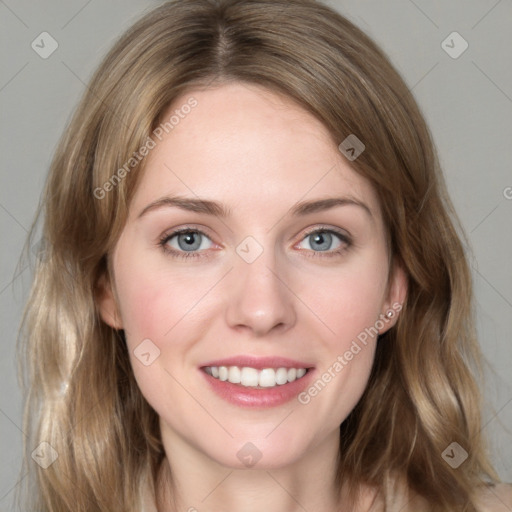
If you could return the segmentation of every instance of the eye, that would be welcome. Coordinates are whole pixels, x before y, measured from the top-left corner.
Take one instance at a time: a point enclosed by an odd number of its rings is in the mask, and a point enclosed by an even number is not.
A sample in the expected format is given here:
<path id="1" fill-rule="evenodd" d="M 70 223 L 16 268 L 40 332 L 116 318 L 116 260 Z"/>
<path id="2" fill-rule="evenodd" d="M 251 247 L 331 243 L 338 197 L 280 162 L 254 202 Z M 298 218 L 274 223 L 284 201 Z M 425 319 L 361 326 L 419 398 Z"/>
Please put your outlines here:
<path id="1" fill-rule="evenodd" d="M 210 248 L 213 243 L 210 238 L 202 231 L 196 228 L 184 227 L 163 235 L 159 243 L 165 253 L 177 258 L 181 258 L 204 257 L 203 251 Z M 310 257 L 331 257 L 338 256 L 345 252 L 352 244 L 350 237 L 346 234 L 333 228 L 317 228 L 308 232 L 297 247 L 303 250 L 305 249 L 311 253 Z M 299 247 L 306 240 L 309 247 Z"/>
<path id="2" fill-rule="evenodd" d="M 210 238 L 202 231 L 194 228 L 182 228 L 166 234 L 160 239 L 159 243 L 165 252 L 174 256 L 185 258 L 202 256 L 196 251 L 198 251 L 210 248 L 208 245 L 208 240 L 211 244 Z"/>
<path id="3" fill-rule="evenodd" d="M 313 251 L 312 256 L 322 256 L 329 257 L 339 255 L 347 250 L 352 245 L 349 236 L 335 229 L 317 228 L 307 233 L 304 238 L 302 243 L 306 240 L 309 247 L 304 248 Z"/>

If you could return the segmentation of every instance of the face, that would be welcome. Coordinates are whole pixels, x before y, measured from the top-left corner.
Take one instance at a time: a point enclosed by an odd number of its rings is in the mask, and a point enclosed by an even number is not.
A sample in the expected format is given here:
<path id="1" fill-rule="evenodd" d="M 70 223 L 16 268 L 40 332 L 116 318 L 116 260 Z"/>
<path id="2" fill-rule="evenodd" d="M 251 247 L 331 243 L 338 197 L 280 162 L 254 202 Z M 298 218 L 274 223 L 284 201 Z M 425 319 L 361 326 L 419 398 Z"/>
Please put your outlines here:
<path id="1" fill-rule="evenodd" d="M 133 370 L 142 393 L 159 416 L 165 445 L 192 450 L 207 460 L 231 467 L 244 467 L 259 459 L 259 467 L 282 467 L 306 457 L 325 442 L 336 440 L 340 425 L 355 406 L 366 387 L 374 357 L 377 331 L 383 333 L 395 323 L 405 292 L 405 279 L 399 268 L 388 281 L 389 266 L 384 227 L 376 193 L 366 180 L 353 171 L 320 122 L 290 101 L 256 85 L 231 84 L 203 91 L 193 91 L 177 99 L 165 118 L 194 98 L 197 102 L 156 145 L 147 157 L 146 167 L 131 204 L 128 219 L 112 255 L 114 275 L 99 303 L 102 317 L 111 327 L 124 329 Z"/>

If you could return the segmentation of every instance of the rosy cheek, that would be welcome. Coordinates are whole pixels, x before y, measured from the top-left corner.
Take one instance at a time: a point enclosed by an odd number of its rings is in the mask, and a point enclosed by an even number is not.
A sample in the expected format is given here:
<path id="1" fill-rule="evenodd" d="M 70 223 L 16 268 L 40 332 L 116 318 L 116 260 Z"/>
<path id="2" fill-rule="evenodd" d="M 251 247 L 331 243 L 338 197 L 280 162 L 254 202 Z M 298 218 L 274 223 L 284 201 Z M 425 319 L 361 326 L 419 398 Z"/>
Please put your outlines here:
<path id="1" fill-rule="evenodd" d="M 326 329 L 336 332 L 335 339 L 346 339 L 355 336 L 364 328 L 374 324 L 379 315 L 381 302 L 384 291 L 384 283 L 380 275 L 368 269 L 364 272 L 357 271 L 342 273 L 336 280 L 331 280 L 328 287 L 315 291 L 311 290 L 311 308 L 326 325 Z"/>
<path id="2" fill-rule="evenodd" d="M 149 272 L 147 268 L 133 266 L 131 272 L 123 277 L 125 281 L 120 293 L 122 297 L 122 315 L 128 338 L 128 342 L 132 351 L 143 339 L 149 339 L 163 352 L 183 324 L 193 318 L 196 313 L 197 306 L 205 292 L 203 285 L 192 279 L 184 281 L 173 276 L 167 276 Z M 172 345 L 176 346 L 175 340 Z"/>

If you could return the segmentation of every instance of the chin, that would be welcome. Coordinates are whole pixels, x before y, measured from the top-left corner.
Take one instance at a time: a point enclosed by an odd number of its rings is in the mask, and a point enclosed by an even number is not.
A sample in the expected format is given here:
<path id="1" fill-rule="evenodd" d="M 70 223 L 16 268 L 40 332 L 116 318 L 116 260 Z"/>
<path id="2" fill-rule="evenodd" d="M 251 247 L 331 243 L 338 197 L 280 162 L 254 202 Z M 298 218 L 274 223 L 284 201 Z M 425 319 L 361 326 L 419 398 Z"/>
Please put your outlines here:
<path id="1" fill-rule="evenodd" d="M 274 434 L 268 435 L 268 431 L 263 437 L 249 436 L 241 437 L 237 436 L 237 439 L 231 439 L 225 446 L 221 453 L 211 453 L 210 457 L 221 465 L 231 469 L 250 469 L 265 470 L 285 468 L 297 462 L 303 456 L 306 451 L 306 447 L 297 445 L 297 440 L 293 443 L 289 442 L 294 436 L 289 433 L 283 432 L 283 436 L 276 436 L 270 439 Z"/>

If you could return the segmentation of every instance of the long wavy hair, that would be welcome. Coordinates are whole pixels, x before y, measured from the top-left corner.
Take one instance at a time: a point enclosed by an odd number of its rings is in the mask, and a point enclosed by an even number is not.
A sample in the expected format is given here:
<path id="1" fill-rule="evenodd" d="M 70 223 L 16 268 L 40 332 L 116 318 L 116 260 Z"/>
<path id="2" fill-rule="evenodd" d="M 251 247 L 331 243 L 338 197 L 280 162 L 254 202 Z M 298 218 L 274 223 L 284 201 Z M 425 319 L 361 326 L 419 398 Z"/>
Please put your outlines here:
<path id="1" fill-rule="evenodd" d="M 20 352 L 25 399 L 24 429 L 28 436 L 23 472 L 29 472 L 30 509 L 40 512 L 140 512 L 142 482 L 148 482 L 155 492 L 164 455 L 157 415 L 142 396 L 131 369 L 123 331 L 116 331 L 101 321 L 97 304 L 99 279 L 112 276 L 110 256 L 126 220 L 128 208 L 145 166 L 143 157 L 111 187 L 105 186 L 149 139 L 158 143 L 155 133 L 164 112 L 176 97 L 189 91 L 233 81 L 257 84 L 287 96 L 324 123 L 336 145 L 354 133 L 367 147 L 351 166 L 372 184 L 379 196 L 393 260 L 401 264 L 408 278 L 408 294 L 397 323 L 378 343 L 373 371 L 362 399 L 340 427 L 341 446 L 336 479 L 347 483 L 354 501 L 360 484 L 375 486 L 384 497 L 394 493 L 390 483 L 402 480 L 410 491 L 427 500 L 432 511 L 476 511 L 474 492 L 483 481 L 499 481 L 489 461 L 481 430 L 481 356 L 475 335 L 471 277 L 462 241 L 464 236 L 449 199 L 428 128 L 406 84 L 376 44 L 340 14 L 315 0 L 177 0 L 167 2 L 146 14 L 118 40 L 97 69 L 58 146 L 26 247 L 26 255 L 35 241 L 36 223 L 44 215 L 41 249 L 34 265 L 34 279 L 19 332 Z M 48 442 L 59 457 L 45 469 L 32 461 L 31 452 L 42 442 Z M 443 458 L 442 453 L 454 441 L 466 450 L 469 458 L 455 470 Z"/>

